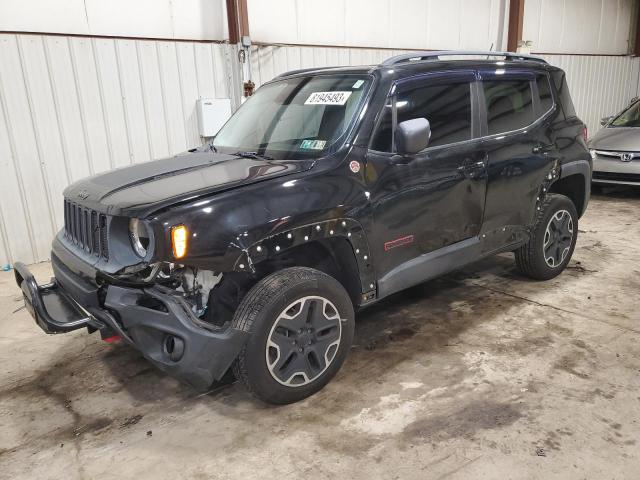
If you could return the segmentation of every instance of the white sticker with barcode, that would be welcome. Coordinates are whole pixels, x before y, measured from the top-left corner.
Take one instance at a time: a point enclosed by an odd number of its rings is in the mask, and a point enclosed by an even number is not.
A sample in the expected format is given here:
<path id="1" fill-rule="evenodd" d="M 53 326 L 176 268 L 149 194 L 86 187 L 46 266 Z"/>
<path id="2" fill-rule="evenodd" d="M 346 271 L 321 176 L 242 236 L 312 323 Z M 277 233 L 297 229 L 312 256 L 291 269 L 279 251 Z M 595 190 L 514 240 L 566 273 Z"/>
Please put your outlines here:
<path id="1" fill-rule="evenodd" d="M 352 92 L 348 91 L 334 91 L 332 92 L 314 92 L 309 96 L 305 102 L 305 105 L 344 105 L 350 96 Z"/>

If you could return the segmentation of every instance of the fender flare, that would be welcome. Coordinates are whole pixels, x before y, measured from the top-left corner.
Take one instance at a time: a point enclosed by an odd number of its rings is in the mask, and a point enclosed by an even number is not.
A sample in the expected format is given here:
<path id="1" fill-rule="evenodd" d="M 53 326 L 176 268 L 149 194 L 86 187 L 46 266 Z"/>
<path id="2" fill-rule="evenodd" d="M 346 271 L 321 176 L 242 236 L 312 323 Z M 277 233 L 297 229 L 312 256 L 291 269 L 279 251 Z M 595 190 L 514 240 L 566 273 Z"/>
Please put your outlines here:
<path id="1" fill-rule="evenodd" d="M 255 273 L 255 266 L 259 263 L 287 251 L 287 250 L 316 240 L 332 238 L 344 238 L 350 243 L 356 260 L 360 282 L 363 302 L 375 298 L 375 273 L 366 234 L 361 224 L 355 220 L 348 218 L 335 218 L 311 223 L 281 231 L 276 234 L 265 237 L 244 248 L 232 267 L 235 272 L 246 272 Z"/>
<path id="2" fill-rule="evenodd" d="M 586 210 L 590 197 L 591 189 L 592 167 L 590 162 L 584 159 L 580 159 L 561 164 L 553 168 L 543 186 L 542 193 L 538 199 L 542 198 L 553 184 L 559 180 L 574 175 L 582 175 L 584 179 L 584 195 L 582 212 L 577 212 L 580 217 Z M 541 203 L 539 199 L 538 206 Z"/>
<path id="3" fill-rule="evenodd" d="M 585 180 L 583 205 L 582 212 L 578 212 L 580 217 L 583 215 L 587 208 L 591 193 L 592 163 L 587 160 L 582 159 L 580 160 L 572 161 L 562 166 L 561 174 L 561 178 L 576 174 L 582 174 Z"/>
<path id="4" fill-rule="evenodd" d="M 590 162 L 587 160 L 582 159 L 569 162 L 565 164 L 561 165 L 561 172 L 560 179 L 571 175 L 578 174 L 582 174 L 586 180 L 590 180 L 592 170 Z"/>

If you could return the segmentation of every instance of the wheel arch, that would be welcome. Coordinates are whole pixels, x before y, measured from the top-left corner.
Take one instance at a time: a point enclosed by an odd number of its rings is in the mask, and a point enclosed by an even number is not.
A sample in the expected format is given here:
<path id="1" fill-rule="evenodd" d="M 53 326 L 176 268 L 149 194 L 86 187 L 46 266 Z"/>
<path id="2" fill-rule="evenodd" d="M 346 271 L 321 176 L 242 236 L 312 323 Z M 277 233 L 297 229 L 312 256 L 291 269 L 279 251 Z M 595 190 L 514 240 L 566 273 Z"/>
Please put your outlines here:
<path id="1" fill-rule="evenodd" d="M 375 298 L 375 275 L 369 247 L 364 229 L 356 220 L 345 218 L 339 218 L 331 220 L 321 221 L 285 230 L 257 241 L 245 248 L 235 262 L 233 271 L 251 273 L 257 278 L 261 278 L 280 269 L 295 266 L 300 266 L 314 268 L 334 277 L 343 285 L 355 305 L 359 305 Z"/>
<path id="2" fill-rule="evenodd" d="M 575 161 L 562 165 L 561 174 L 558 179 L 551 184 L 548 189 L 548 193 L 555 193 L 567 196 L 574 204 L 579 218 L 583 215 L 586 209 L 590 195 L 591 167 L 587 161 Z"/>

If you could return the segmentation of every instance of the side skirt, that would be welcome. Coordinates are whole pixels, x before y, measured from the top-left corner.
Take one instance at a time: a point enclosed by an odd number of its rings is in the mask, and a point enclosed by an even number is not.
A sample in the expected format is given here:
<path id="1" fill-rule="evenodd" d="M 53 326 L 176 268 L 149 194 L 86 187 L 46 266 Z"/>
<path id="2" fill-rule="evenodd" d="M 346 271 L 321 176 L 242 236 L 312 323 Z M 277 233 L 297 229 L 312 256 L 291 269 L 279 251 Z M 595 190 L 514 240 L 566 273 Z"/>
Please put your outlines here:
<path id="1" fill-rule="evenodd" d="M 495 245 L 489 246 L 487 240 L 480 237 L 473 237 L 422 255 L 397 266 L 378 280 L 378 300 L 410 287 L 435 278 L 455 270 L 486 257 L 515 249 L 527 241 L 521 237 L 516 242 L 502 245 L 496 248 Z"/>

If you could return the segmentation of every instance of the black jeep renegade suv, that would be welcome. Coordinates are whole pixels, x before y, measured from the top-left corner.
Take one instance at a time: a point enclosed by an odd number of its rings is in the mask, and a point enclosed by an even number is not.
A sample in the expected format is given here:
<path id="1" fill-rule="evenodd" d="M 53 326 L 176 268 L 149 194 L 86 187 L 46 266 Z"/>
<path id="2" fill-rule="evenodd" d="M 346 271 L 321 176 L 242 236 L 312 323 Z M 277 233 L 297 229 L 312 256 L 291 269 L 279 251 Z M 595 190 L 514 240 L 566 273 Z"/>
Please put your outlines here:
<path id="1" fill-rule="evenodd" d="M 264 85 L 234 114 L 211 143 L 177 156 L 111 171 L 74 183 L 63 192 L 65 225 L 54 240 L 51 255 L 55 279 L 40 287 L 24 264 L 15 264 L 16 280 L 38 325 L 47 333 L 65 332 L 84 327 L 106 339 L 120 338 L 141 351 L 155 366 L 202 389 L 231 372 L 256 396 L 270 403 L 291 403 L 317 392 L 334 376 L 346 358 L 354 335 L 354 310 L 491 254 L 513 251 L 518 269 L 532 279 L 547 280 L 562 272 L 574 252 L 579 222 L 590 195 L 591 158 L 585 143 L 583 123 L 576 117 L 563 72 L 538 58 L 506 53 L 421 52 L 394 57 L 377 66 L 314 69 L 289 72 Z"/>

